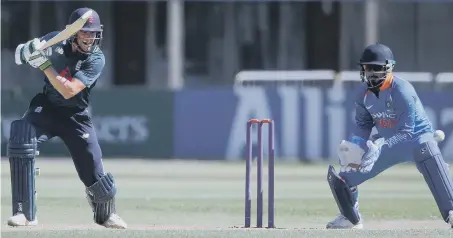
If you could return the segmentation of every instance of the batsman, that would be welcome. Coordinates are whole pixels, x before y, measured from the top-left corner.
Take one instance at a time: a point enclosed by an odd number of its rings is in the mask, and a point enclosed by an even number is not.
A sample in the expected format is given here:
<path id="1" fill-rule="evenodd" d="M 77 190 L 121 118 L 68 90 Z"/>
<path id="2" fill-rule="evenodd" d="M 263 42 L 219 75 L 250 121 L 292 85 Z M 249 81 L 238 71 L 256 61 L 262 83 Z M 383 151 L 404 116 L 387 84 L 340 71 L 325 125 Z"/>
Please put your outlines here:
<path id="1" fill-rule="evenodd" d="M 338 175 L 331 165 L 328 170 L 327 177 L 334 198 L 341 213 L 332 221 L 327 224 L 327 229 L 359 229 L 363 228 L 362 218 L 359 212 L 358 186 L 389 168 L 397 164 L 405 162 L 414 162 L 418 170 L 423 176 L 436 202 L 443 220 L 453 226 L 453 184 L 449 169 L 441 154 L 438 143 L 443 140 L 444 135 L 442 131 L 435 131 L 414 88 L 411 83 L 394 75 L 395 60 L 390 48 L 382 44 L 374 44 L 365 48 L 359 61 L 361 78 L 363 83 L 359 86 L 355 100 L 355 129 L 351 137 L 341 142 L 338 149 L 341 170 Z M 370 137 L 371 131 L 374 126 L 379 134 Z"/>
<path id="2" fill-rule="evenodd" d="M 35 179 L 35 158 L 38 153 L 38 144 L 45 142 L 54 137 L 60 137 L 70 153 L 77 172 L 80 179 L 86 187 L 85 192 L 92 211 L 95 223 L 108 228 L 126 229 L 127 224 L 116 214 L 115 203 L 115 197 L 117 190 L 112 174 L 104 172 L 102 153 L 91 118 L 87 110 L 91 92 L 104 67 L 105 59 L 100 47 L 102 39 L 103 26 L 97 13 L 93 10 L 88 8 L 75 9 L 69 19 L 69 24 L 73 23 L 88 11 L 92 10 L 92 14 L 84 24 L 82 29 L 68 39 L 41 51 L 36 49 L 60 32 L 54 32 L 18 45 L 15 51 L 15 64 L 20 65 L 28 65 L 41 71 L 45 75 L 43 91 L 35 96 L 31 101 L 28 109 L 21 119 L 16 120 L 11 123 L 10 137 L 7 147 L 11 173 L 12 201 L 12 215 L 7 222 L 9 226 L 31 226 L 38 225 L 36 200 Z"/>

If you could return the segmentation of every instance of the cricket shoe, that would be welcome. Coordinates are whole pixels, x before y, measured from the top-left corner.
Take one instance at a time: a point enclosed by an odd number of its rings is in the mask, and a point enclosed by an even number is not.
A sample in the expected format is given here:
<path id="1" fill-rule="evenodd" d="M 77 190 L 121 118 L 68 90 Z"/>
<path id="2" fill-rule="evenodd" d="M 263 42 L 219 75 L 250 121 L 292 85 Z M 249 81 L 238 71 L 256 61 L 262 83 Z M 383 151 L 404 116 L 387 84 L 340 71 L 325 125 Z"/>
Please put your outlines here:
<path id="1" fill-rule="evenodd" d="M 453 228 L 453 210 L 450 210 L 449 212 L 448 221 L 447 219 L 448 223 L 452 226 L 450 227 Z"/>
<path id="2" fill-rule="evenodd" d="M 118 229 L 125 229 L 127 228 L 127 224 L 126 223 L 121 217 L 114 213 L 112 213 L 107 221 L 106 221 L 101 225 L 107 228 Z"/>
<path id="3" fill-rule="evenodd" d="M 327 229 L 363 229 L 363 224 L 361 220 L 355 225 L 350 222 L 344 215 L 340 214 L 333 220 L 329 222 L 326 226 Z"/>
<path id="4" fill-rule="evenodd" d="M 34 221 L 28 221 L 24 214 L 22 213 L 16 213 L 15 215 L 11 217 L 7 220 L 7 224 L 10 226 L 36 226 L 38 223 L 38 221 L 36 217 Z"/>

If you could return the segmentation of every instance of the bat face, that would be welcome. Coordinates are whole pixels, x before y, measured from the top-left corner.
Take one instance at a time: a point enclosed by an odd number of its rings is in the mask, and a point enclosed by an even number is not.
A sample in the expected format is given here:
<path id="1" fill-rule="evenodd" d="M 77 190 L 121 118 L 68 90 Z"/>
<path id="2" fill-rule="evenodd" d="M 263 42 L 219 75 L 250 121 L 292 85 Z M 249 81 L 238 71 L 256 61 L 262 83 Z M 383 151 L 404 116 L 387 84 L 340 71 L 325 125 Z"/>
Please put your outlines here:
<path id="1" fill-rule="evenodd" d="M 93 11 L 89 10 L 91 11 L 88 11 L 72 24 L 67 26 L 65 29 L 51 39 L 41 46 L 38 50 L 42 50 L 52 46 L 62 41 L 66 40 L 75 34 L 81 29 L 82 29 L 84 25 L 91 15 Z"/>

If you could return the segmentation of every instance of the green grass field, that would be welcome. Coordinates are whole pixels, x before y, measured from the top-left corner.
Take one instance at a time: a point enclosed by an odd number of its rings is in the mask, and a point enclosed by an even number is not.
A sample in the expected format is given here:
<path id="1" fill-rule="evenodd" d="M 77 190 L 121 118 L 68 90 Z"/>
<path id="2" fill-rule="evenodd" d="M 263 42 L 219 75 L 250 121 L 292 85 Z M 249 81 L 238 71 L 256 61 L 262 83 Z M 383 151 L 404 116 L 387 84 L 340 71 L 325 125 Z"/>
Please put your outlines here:
<path id="1" fill-rule="evenodd" d="M 85 198 L 84 187 L 79 180 L 71 159 L 57 160 L 47 160 L 40 158 L 37 163 L 37 167 L 41 168 L 41 174 L 37 179 L 39 227 L 11 228 L 6 225 L 6 220 L 11 214 L 11 197 L 8 161 L 1 162 L 2 227 L 2 237 L 56 237 L 60 238 L 85 237 L 235 237 L 339 237 L 344 235 L 351 237 L 453 237 L 453 231 L 442 220 L 436 205 L 422 177 L 413 165 L 405 165 L 392 168 L 360 187 L 361 212 L 364 217 L 365 231 L 334 231 L 324 229 L 326 223 L 339 213 L 326 182 L 326 165 L 276 164 L 275 171 L 275 222 L 278 229 L 253 229 L 233 228 L 244 226 L 244 191 L 245 165 L 240 163 L 189 161 L 109 160 L 104 161 L 106 169 L 115 176 L 118 185 L 117 206 L 118 214 L 127 221 L 130 229 L 118 231 L 111 230 L 95 225 L 92 221 L 92 213 Z M 256 210 L 256 198 L 252 204 L 254 213 Z M 264 220 L 267 225 L 266 202 Z M 253 183 L 254 198 L 257 184 Z M 256 224 L 255 213 L 251 223 Z M 267 180 L 265 180 L 265 193 L 267 192 Z"/>

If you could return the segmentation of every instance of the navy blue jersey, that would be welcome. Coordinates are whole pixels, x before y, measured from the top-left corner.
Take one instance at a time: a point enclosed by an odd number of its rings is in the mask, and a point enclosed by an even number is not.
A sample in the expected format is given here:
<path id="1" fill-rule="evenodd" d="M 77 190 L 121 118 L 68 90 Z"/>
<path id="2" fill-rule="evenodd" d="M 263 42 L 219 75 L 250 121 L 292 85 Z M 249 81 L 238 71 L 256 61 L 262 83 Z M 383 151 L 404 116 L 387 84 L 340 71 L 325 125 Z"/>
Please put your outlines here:
<path id="1" fill-rule="evenodd" d="M 71 44 L 65 41 L 63 41 L 43 51 L 52 63 L 53 67 L 60 75 L 70 81 L 75 77 L 85 84 L 86 88 L 70 99 L 65 99 L 53 86 L 49 81 L 47 77 L 45 77 L 45 85 L 43 89 L 43 93 L 53 106 L 84 109 L 89 105 L 90 94 L 105 65 L 105 59 L 103 54 L 99 47 L 91 54 L 82 54 L 78 52 L 73 52 Z M 60 32 L 52 32 L 40 38 L 40 40 L 48 40 Z"/>
<path id="2" fill-rule="evenodd" d="M 414 88 L 410 82 L 394 76 L 381 91 L 378 98 L 374 93 L 367 90 L 366 84 L 361 85 L 355 102 L 356 106 L 356 125 L 354 135 L 359 136 L 365 139 L 369 137 L 372 127 L 376 127 L 379 135 L 383 136 L 390 147 L 401 142 L 410 141 L 417 138 L 423 134 L 429 132 L 433 132 L 432 125 Z"/>

